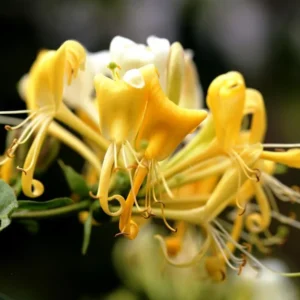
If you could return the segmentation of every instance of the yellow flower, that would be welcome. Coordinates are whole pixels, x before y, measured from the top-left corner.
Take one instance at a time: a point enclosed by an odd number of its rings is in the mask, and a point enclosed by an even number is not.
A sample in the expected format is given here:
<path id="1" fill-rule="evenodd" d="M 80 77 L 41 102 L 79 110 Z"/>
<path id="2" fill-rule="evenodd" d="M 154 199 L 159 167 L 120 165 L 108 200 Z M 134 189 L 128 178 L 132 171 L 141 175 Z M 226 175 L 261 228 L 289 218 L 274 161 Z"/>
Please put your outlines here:
<path id="1" fill-rule="evenodd" d="M 103 75 L 99 75 L 95 77 L 95 85 L 99 110 L 100 128 L 102 133 L 111 143 L 105 155 L 99 181 L 98 191 L 95 197 L 99 198 L 101 206 L 104 212 L 112 216 L 117 216 L 122 213 L 124 204 L 124 199 L 118 195 L 108 196 L 110 180 L 113 167 L 118 168 L 118 157 L 121 151 L 122 153 L 123 162 L 127 170 L 129 166 L 126 151 L 127 148 L 134 154 L 132 145 L 138 132 L 146 108 L 147 100 L 146 85 L 142 73 L 137 69 L 133 69 L 125 73 L 124 78 L 120 80 L 116 65 L 112 63 L 112 71 L 115 79 L 108 78 Z M 110 212 L 108 202 L 113 199 L 117 199 L 121 206 L 117 212 Z"/>
<path id="2" fill-rule="evenodd" d="M 44 189 L 43 184 L 37 180 L 33 179 L 35 167 L 40 150 L 47 133 L 52 127 L 52 132 L 59 131 L 56 135 L 64 139 L 68 139 L 72 136 L 57 125 L 53 128 L 52 121 L 56 118 L 93 141 L 100 147 L 105 149 L 106 145 L 106 141 L 76 117 L 63 103 L 63 91 L 65 83 L 71 84 L 72 79 L 76 77 L 79 70 L 84 68 L 85 60 L 85 50 L 77 41 L 67 41 L 56 51 L 50 51 L 44 50 L 40 52 L 30 71 L 27 79 L 25 95 L 27 105 L 30 110 L 15 112 L 18 113 L 30 112 L 29 117 L 15 127 L 5 126 L 9 130 L 13 130 L 19 128 L 28 123 L 27 127 L 23 131 L 20 138 L 14 140 L 7 152 L 8 156 L 2 163 L 9 159 L 20 145 L 26 142 L 33 133 L 37 132 L 33 142 L 26 157 L 23 168 L 18 168 L 23 171 L 22 178 L 22 187 L 24 194 L 30 197 L 38 197 L 43 193 Z M 91 157 L 92 155 L 75 137 L 71 140 L 75 143 L 74 148 L 80 149 L 81 153 L 87 158 Z M 13 112 L 4 112 L 7 113 L 15 113 Z M 95 159 L 91 160 L 95 163 Z M 74 143 L 70 142 L 71 146 Z"/>
<path id="3" fill-rule="evenodd" d="M 121 216 L 119 226 L 120 231 L 130 238 L 134 238 L 137 233 L 137 226 L 131 223 L 131 212 L 135 197 L 139 190 L 149 170 L 150 174 L 149 180 L 152 178 L 160 179 L 158 177 L 157 162 L 166 158 L 174 152 L 176 148 L 188 133 L 192 132 L 205 118 L 207 114 L 204 110 L 192 110 L 184 109 L 179 107 L 168 99 L 161 89 L 155 67 L 150 65 L 141 69 L 147 89 L 148 102 L 141 126 L 138 133 L 135 144 L 138 152 L 143 152 L 143 158 L 141 163 L 136 170 L 132 189 L 127 198 L 124 211 Z M 145 206 L 148 214 L 151 214 L 151 202 L 148 196 Z M 155 201 L 157 202 L 154 190 L 151 191 Z"/>

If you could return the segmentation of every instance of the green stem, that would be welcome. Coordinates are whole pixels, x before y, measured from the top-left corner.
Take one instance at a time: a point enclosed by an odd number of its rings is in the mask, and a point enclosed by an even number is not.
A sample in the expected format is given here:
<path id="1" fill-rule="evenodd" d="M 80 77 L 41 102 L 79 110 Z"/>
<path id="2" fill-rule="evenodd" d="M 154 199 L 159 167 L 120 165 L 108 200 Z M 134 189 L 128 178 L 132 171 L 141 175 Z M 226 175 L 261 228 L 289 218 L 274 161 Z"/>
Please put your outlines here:
<path id="1" fill-rule="evenodd" d="M 16 211 L 12 214 L 11 218 L 16 219 L 22 219 L 43 218 L 49 218 L 68 214 L 72 212 L 82 210 L 90 207 L 91 203 L 91 201 L 90 200 L 86 200 L 78 203 L 73 204 L 58 208 L 40 211 L 30 211 L 26 210 Z"/>

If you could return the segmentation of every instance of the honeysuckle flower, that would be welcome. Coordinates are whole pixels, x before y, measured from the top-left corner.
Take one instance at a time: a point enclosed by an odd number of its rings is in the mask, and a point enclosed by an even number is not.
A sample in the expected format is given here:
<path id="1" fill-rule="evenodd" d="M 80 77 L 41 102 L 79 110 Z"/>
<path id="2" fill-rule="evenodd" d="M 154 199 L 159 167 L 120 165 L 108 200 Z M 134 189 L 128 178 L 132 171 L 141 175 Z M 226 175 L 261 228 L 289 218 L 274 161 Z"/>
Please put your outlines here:
<path id="1" fill-rule="evenodd" d="M 192 52 L 188 50 L 184 51 L 180 43 L 176 42 L 171 45 L 167 39 L 150 36 L 147 40 L 147 46 L 142 44 L 138 44 L 127 38 L 117 36 L 112 41 L 110 45 L 110 59 L 121 67 L 120 72 L 122 77 L 128 70 L 142 67 L 148 64 L 154 64 L 158 71 L 159 75 L 159 80 L 162 88 L 170 100 L 182 107 L 187 108 L 202 108 L 202 92 L 201 87 L 196 69 L 192 60 Z"/>
<path id="2" fill-rule="evenodd" d="M 113 167 L 117 168 L 118 158 L 120 151 L 122 151 L 123 161 L 127 169 L 129 167 L 126 152 L 127 147 L 133 154 L 132 145 L 136 137 L 144 115 L 148 99 L 147 94 L 148 87 L 141 71 L 137 69 L 132 69 L 125 73 L 123 79 L 120 79 L 116 69 L 116 65 L 113 65 L 113 73 L 115 78 L 111 79 L 101 74 L 96 76 L 95 81 L 95 85 L 99 109 L 100 121 L 100 129 L 104 137 L 111 142 L 111 143 L 105 155 L 101 172 L 98 190 L 96 197 L 99 198 L 101 206 L 105 213 L 114 216 L 120 215 L 123 211 L 124 201 L 121 196 L 114 196 L 108 197 L 109 184 L 112 170 Z M 121 206 L 119 211 L 113 212 L 109 211 L 108 200 L 117 199 Z"/>
<path id="3" fill-rule="evenodd" d="M 148 37 L 147 42 L 147 46 L 142 44 L 137 44 L 131 40 L 120 36 L 116 36 L 111 42 L 110 47 L 110 59 L 121 67 L 120 72 L 121 77 L 128 71 L 132 69 L 136 69 L 149 64 L 154 64 L 158 71 L 160 75 L 160 80 L 161 84 L 164 89 L 166 88 L 166 72 L 167 64 L 170 48 L 170 44 L 167 39 L 159 38 L 152 36 Z"/>
<path id="4" fill-rule="evenodd" d="M 142 184 L 144 179 L 149 172 L 148 178 L 155 178 L 159 180 L 158 176 L 160 176 L 157 166 L 157 162 L 163 160 L 174 152 L 176 148 L 188 133 L 192 132 L 206 117 L 207 113 L 203 110 L 191 110 L 180 108 L 166 97 L 160 86 L 157 74 L 153 65 L 149 65 L 141 69 L 147 89 L 148 95 L 148 100 L 147 105 L 135 143 L 137 151 L 142 152 L 143 156 L 142 162 L 138 165 L 134 178 L 133 187 L 126 200 L 125 209 L 120 218 L 119 228 L 121 232 L 130 238 L 134 238 L 137 233 L 137 227 L 131 221 L 131 211 L 135 198 Z M 149 197 L 146 196 L 146 202 L 145 207 L 148 213 L 151 214 L 151 205 Z M 146 195 L 152 194 L 156 202 L 160 202 L 156 198 L 154 190 L 148 190 Z M 180 127 L 176 126 L 180 123 Z"/>
<path id="5" fill-rule="evenodd" d="M 20 111 L 30 113 L 29 117 L 15 127 L 7 126 L 8 130 L 16 129 L 28 124 L 18 139 L 14 140 L 7 152 L 7 158 L 2 161 L 3 163 L 13 156 L 18 146 L 26 142 L 32 134 L 36 131 L 36 135 L 27 155 L 25 161 L 23 168 L 19 168 L 22 172 L 22 187 L 24 194 L 30 197 L 39 197 L 43 192 L 44 188 L 42 183 L 33 178 L 35 167 L 40 150 L 48 130 L 54 118 L 56 118 L 93 141 L 101 147 L 105 149 L 106 145 L 106 141 L 78 118 L 63 104 L 63 91 L 65 83 L 70 84 L 77 75 L 80 69 L 84 68 L 85 58 L 85 50 L 77 41 L 67 41 L 56 51 L 44 50 L 40 52 L 30 71 L 26 88 L 26 103 L 29 109 L 28 111 Z M 15 113 L 13 112 L 4 112 L 7 113 Z"/>

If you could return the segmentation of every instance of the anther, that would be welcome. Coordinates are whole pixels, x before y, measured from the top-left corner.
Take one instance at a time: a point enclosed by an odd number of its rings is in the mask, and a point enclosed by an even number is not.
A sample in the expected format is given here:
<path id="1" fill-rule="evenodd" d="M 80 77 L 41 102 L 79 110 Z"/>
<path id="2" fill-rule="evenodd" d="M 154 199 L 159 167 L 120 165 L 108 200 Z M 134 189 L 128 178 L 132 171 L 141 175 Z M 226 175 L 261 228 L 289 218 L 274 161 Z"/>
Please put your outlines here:
<path id="1" fill-rule="evenodd" d="M 249 243 L 244 242 L 243 245 L 250 254 L 252 250 L 252 245 Z"/>
<path id="2" fill-rule="evenodd" d="M 5 130 L 10 131 L 12 130 L 12 127 L 10 125 L 6 125 L 4 126 Z"/>
<path id="3" fill-rule="evenodd" d="M 115 233 L 114 237 L 123 236 L 129 236 L 129 234 L 125 232 L 120 232 L 116 234 Z"/>
<path id="4" fill-rule="evenodd" d="M 25 169 L 18 166 L 17 165 L 16 169 L 22 172 L 26 175 L 27 175 L 27 171 Z"/>
<path id="5" fill-rule="evenodd" d="M 239 216 L 245 215 L 244 214 L 246 211 L 247 204 L 245 204 L 244 208 L 242 210 L 238 215 Z"/>
<path id="6" fill-rule="evenodd" d="M 156 215 L 154 214 L 150 211 L 151 212 L 145 211 L 147 212 L 142 213 L 143 218 L 148 219 Z"/>
<path id="7" fill-rule="evenodd" d="M 261 170 L 256 168 L 254 170 L 255 172 L 255 176 L 258 183 L 260 180 L 261 174 Z"/>
<path id="8" fill-rule="evenodd" d="M 241 257 L 243 261 L 242 262 L 239 266 L 238 275 L 239 275 L 241 274 L 244 267 L 246 266 L 247 262 L 247 258 L 245 254 L 241 254 Z"/>
<path id="9" fill-rule="evenodd" d="M 6 156 L 11 159 L 15 157 L 15 155 L 10 153 L 11 149 L 8 149 L 6 152 Z"/>

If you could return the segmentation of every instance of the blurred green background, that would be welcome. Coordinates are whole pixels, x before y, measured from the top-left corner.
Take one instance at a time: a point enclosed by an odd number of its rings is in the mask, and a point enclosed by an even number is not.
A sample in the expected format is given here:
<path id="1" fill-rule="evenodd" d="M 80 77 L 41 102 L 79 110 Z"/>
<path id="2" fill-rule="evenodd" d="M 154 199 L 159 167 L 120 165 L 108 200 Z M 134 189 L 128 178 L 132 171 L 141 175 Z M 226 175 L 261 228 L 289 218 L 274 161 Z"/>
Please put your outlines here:
<path id="1" fill-rule="evenodd" d="M 17 94 L 16 84 L 22 75 L 28 71 L 38 51 L 42 48 L 56 48 L 67 39 L 76 39 L 85 45 L 88 50 L 92 52 L 108 48 L 111 39 L 116 35 L 122 35 L 135 41 L 144 43 L 149 34 L 167 38 L 172 42 L 178 40 L 186 47 L 193 50 L 205 93 L 209 84 L 217 75 L 230 70 L 237 70 L 243 73 L 248 86 L 260 90 L 264 96 L 268 113 L 268 127 L 267 142 L 300 142 L 300 1 L 246 0 L 101 0 L 12 0 L 0 2 L 0 27 L 1 93 L 0 110 L 22 109 L 24 105 Z M 83 233 L 82 226 L 75 216 L 56 220 L 40 221 L 38 231 L 34 234 L 27 231 L 23 224 L 14 223 L 0 234 L 0 292 L 9 297 L 0 295 L 0 299 L 31 300 L 70 299 L 75 300 L 100 299 L 121 284 L 111 264 L 111 250 L 115 241 L 114 235 L 117 231 L 116 224 L 107 224 L 93 230 L 91 243 L 87 255 L 83 257 L 80 253 Z M 289 242 L 273 253 L 286 261 L 292 271 L 300 271 L 300 254 L 299 231 L 291 229 Z M 56 162 L 43 178 L 46 189 L 45 199 L 50 199 L 56 196 L 69 196 L 69 190 Z M 291 170 L 286 174 L 280 176 L 280 180 L 290 185 L 300 184 L 299 171 Z M 62 148 L 61 154 L 66 164 L 74 164 L 74 158 L 67 149 Z M 291 210 L 300 213 L 300 209 L 295 206 L 287 205 L 282 208 L 287 214 Z M 1 129 L 0 136 L 4 150 L 5 129 Z M 75 166 L 79 169 L 83 162 L 75 156 Z"/>

